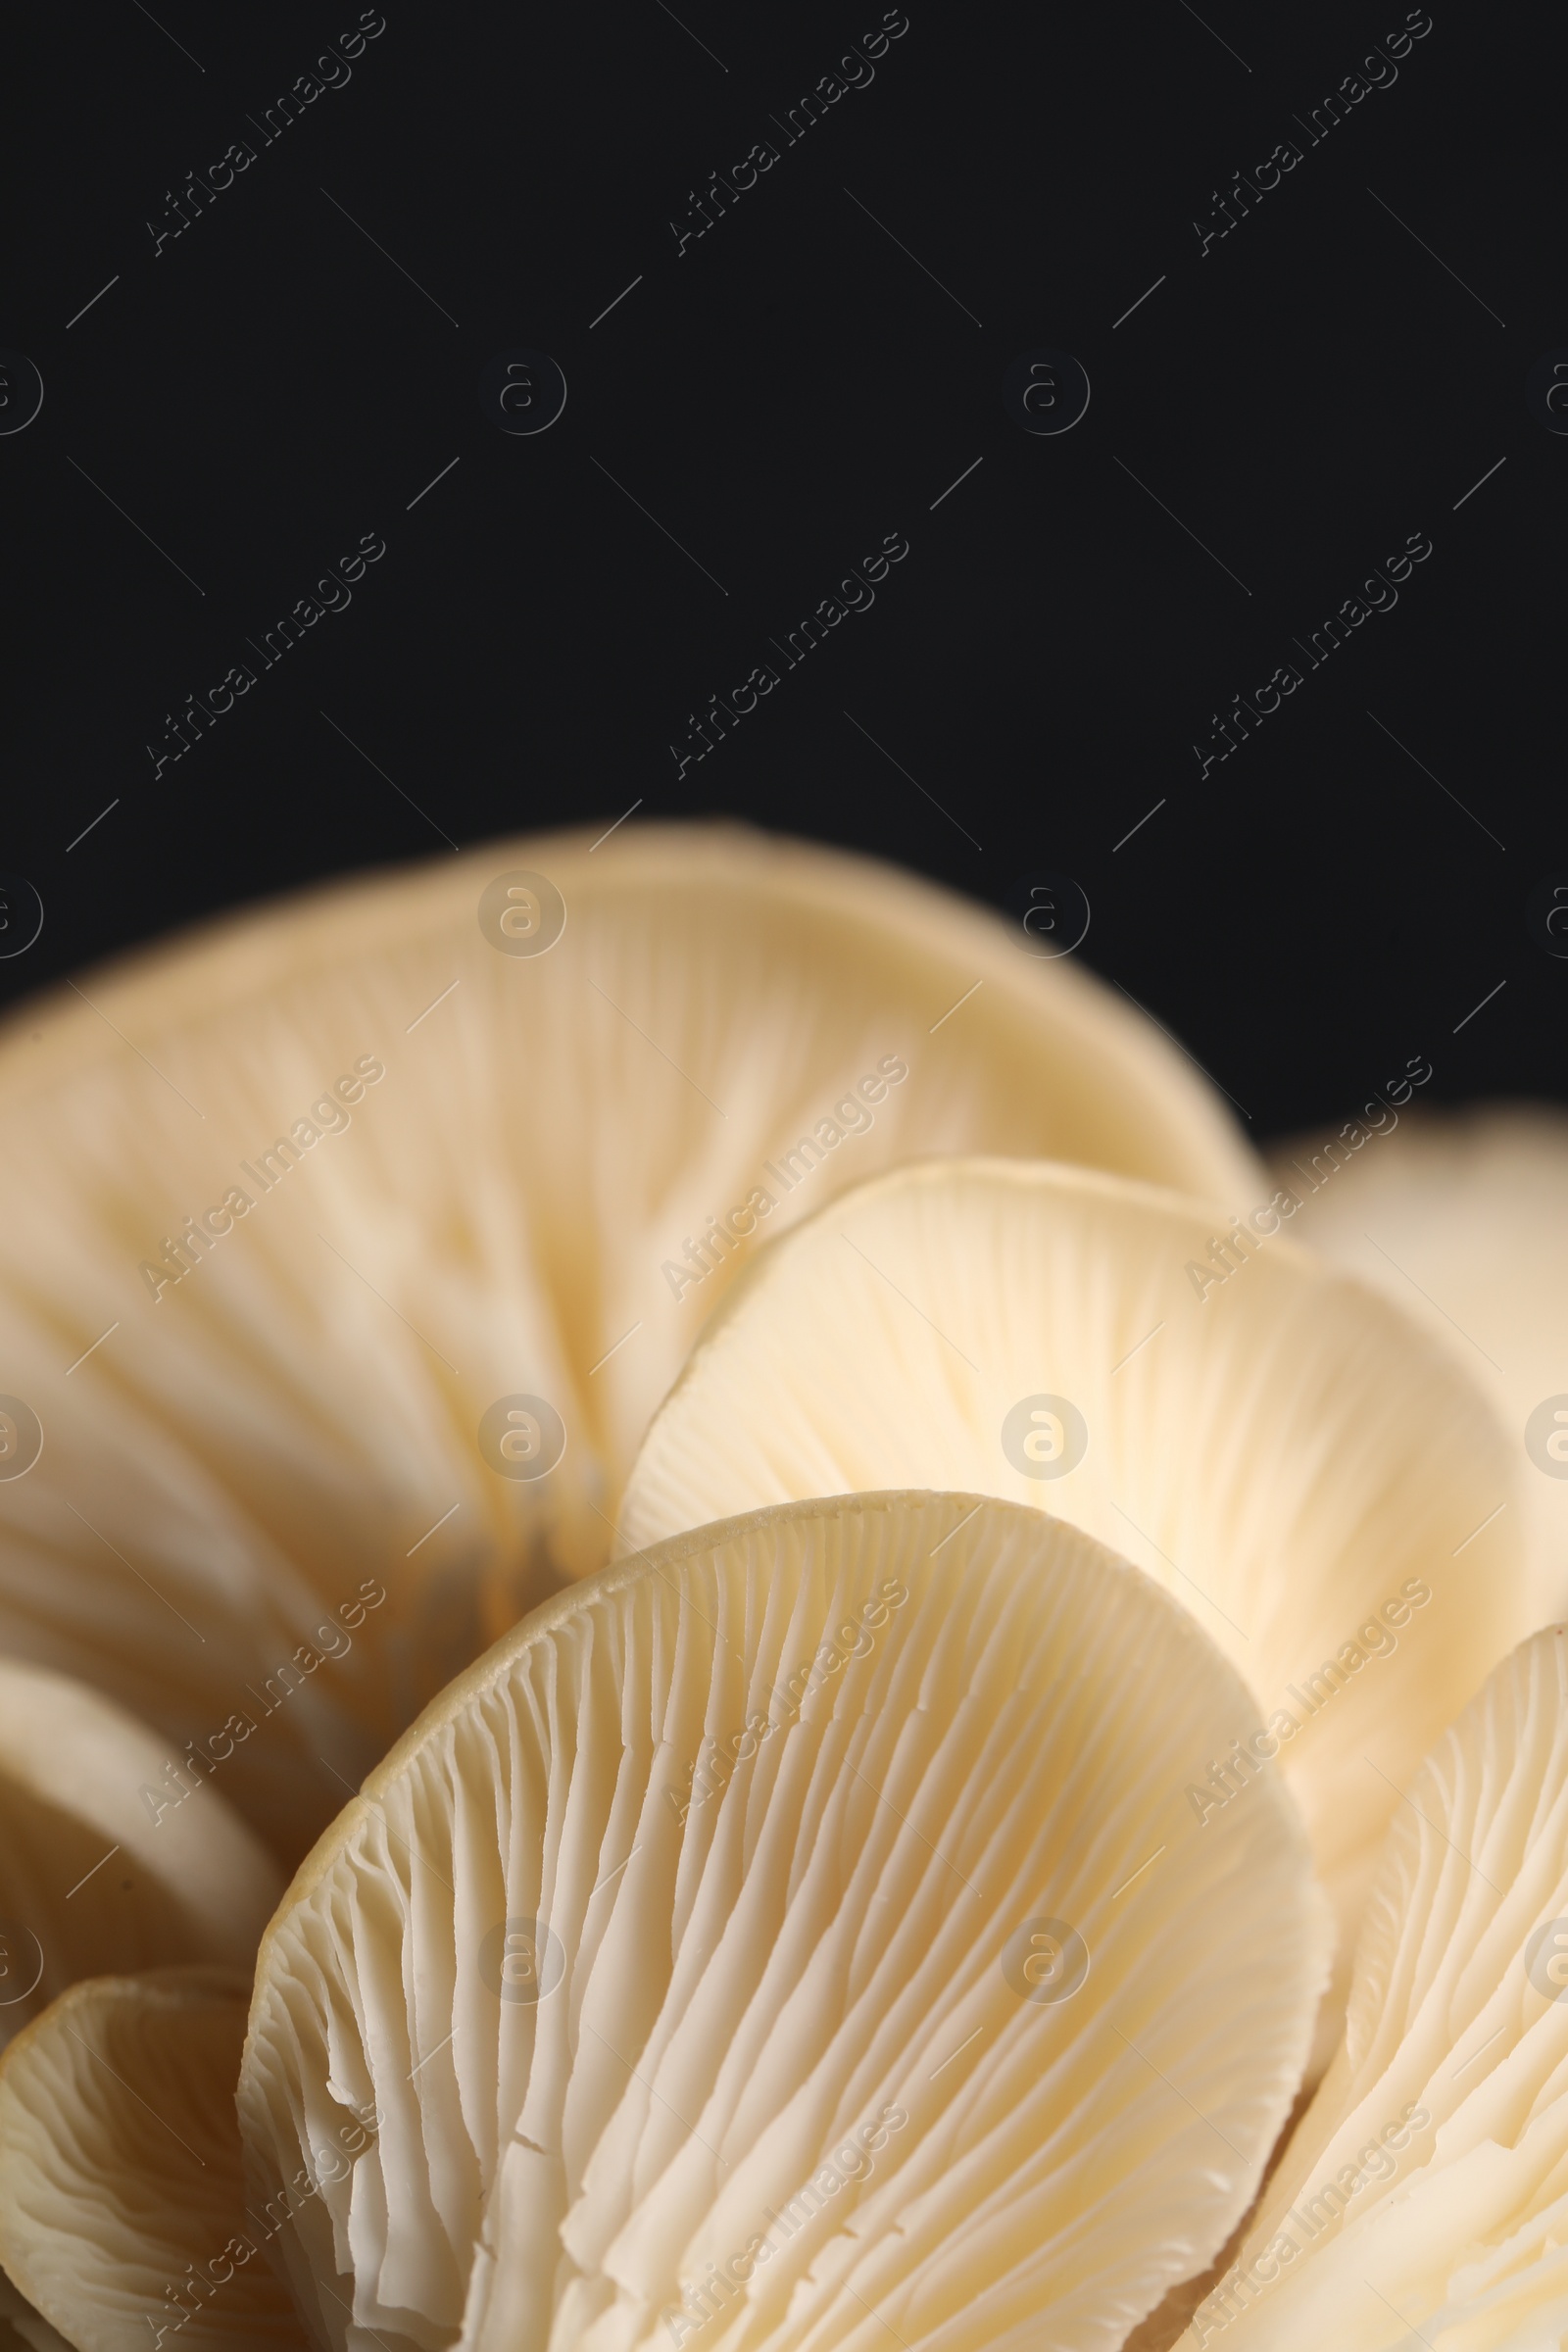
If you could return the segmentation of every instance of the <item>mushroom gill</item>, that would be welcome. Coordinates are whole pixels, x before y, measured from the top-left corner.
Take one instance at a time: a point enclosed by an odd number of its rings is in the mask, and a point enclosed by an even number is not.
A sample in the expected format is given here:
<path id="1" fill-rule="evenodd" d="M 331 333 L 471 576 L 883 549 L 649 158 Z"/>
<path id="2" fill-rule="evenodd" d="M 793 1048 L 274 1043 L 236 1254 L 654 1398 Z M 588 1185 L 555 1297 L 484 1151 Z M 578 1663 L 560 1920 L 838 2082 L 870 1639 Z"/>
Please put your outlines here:
<path id="1" fill-rule="evenodd" d="M 966 2352 L 1037 2342 L 1043 2321 L 1062 2352 L 1108 2352 L 1175 2280 L 1204 2267 L 1247 2208 L 1298 2081 L 1327 1963 L 1328 1922 L 1292 1798 L 1276 1779 L 1205 1829 L 1183 1795 L 1194 1763 L 1246 1725 L 1253 1702 L 1195 1620 L 1150 1580 L 1062 1523 L 977 1495 L 877 1494 L 775 1508 L 678 1538 L 561 1594 L 505 1637 L 423 1715 L 306 1861 L 263 1946 L 238 2096 L 254 2206 L 270 2209 L 346 2124 L 372 2131 L 345 2176 L 322 2180 L 276 2238 L 315 2343 L 394 2352 L 616 2352 L 687 2344 L 702 2352 L 870 2352 L 893 2334 L 912 2352 Z"/>
<path id="2" fill-rule="evenodd" d="M 39 2316 L 78 2352 L 152 2352 L 167 2339 L 191 2352 L 227 2352 L 233 2346 L 308 2346 L 282 2278 L 267 2259 L 268 2220 L 247 2212 L 233 2098 L 245 2030 L 248 1979 L 224 1971 L 177 1968 L 82 1982 L 55 2001 L 0 2057 L 0 2263 L 31 2304 L 13 2317 L 24 2337 Z"/>
<path id="3" fill-rule="evenodd" d="M 1359 1913 L 1397 1793 L 1487 1669 L 1528 1629 L 1510 1447 L 1483 1394 L 1446 1349 L 1378 1294 L 1294 1246 L 1280 1212 L 1229 1224 L 1218 1209 L 1103 1173 L 1013 1161 L 961 1159 L 900 1169 L 854 1191 L 758 1255 L 705 1334 L 651 1429 L 629 1482 L 621 1528 L 629 1545 L 789 1497 L 918 1485 L 999 1494 L 1067 1518 L 1144 1568 L 1195 1613 L 1252 1691 L 1239 1746 L 1194 1760 L 1187 1799 L 1200 1821 L 1220 1821 L 1258 1777 L 1278 1768 L 1298 1797 L 1341 1930 L 1341 1958 L 1314 2063 L 1325 2064 L 1338 2031 Z"/>
<path id="4" fill-rule="evenodd" d="M 186 1962 L 212 1962 L 249 1970 L 262 1933 L 284 1887 L 276 1865 L 257 1838 L 189 1758 L 100 1693 L 55 1673 L 0 1659 L 0 2046 L 68 1986 L 82 1977 Z"/>
<path id="5" fill-rule="evenodd" d="M 1568 2334 L 1568 1629 L 1543 1630 L 1503 1661 L 1427 1760 L 1395 1817 L 1356 1959 L 1346 2040 L 1282 2160 L 1235 2263 L 1197 2310 L 1181 2352 L 1220 2344 L 1229 2352 L 1547 2352 Z"/>

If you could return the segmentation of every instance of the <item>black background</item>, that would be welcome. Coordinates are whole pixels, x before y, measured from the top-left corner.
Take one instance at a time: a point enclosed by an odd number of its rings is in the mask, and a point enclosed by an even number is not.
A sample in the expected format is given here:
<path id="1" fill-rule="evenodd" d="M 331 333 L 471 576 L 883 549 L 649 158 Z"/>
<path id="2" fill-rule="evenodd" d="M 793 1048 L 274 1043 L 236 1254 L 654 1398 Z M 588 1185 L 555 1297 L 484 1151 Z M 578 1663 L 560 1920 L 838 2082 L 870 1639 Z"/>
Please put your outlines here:
<path id="1" fill-rule="evenodd" d="M 0 966 L 11 997 L 200 915 L 319 878 L 559 823 L 722 812 L 876 853 L 1002 905 L 1020 874 L 1075 876 L 1094 907 L 1083 955 L 1175 1028 L 1264 1134 L 1332 1116 L 1421 1053 L 1441 1097 L 1564 1094 L 1564 962 L 1531 944 L 1527 899 L 1567 861 L 1559 694 L 1567 439 L 1544 429 L 1524 397 L 1531 364 L 1567 345 L 1560 45 L 1546 17 L 1433 1 L 1431 31 L 1315 145 L 1309 115 L 1405 17 L 1403 5 L 942 9 L 908 0 L 908 28 L 808 132 L 786 145 L 787 112 L 883 21 L 880 5 L 744 12 L 708 0 L 550 9 L 387 7 L 347 81 L 264 144 L 263 115 L 359 17 L 355 6 L 203 11 L 123 3 L 36 21 L 7 78 L 10 266 L 0 340 L 42 371 L 43 410 L 0 447 L 13 696 L 1 870 L 32 881 L 47 910 L 37 945 Z M 891 531 L 910 554 L 726 740 L 676 775 L 690 713 L 729 691 Z M 1061 437 L 1024 433 L 1001 398 L 1008 363 L 1044 347 L 1074 353 L 1093 385 L 1088 413 Z M 554 355 L 569 397 L 548 433 L 508 435 L 480 409 L 485 363 L 521 347 Z M 271 670 L 247 650 L 368 532 L 387 554 Z M 1294 648 L 1419 531 L 1434 553 L 1317 671 Z M 1304 683 L 1234 756 L 1199 772 L 1215 715 L 1294 660 Z M 258 683 L 185 757 L 154 773 L 167 720 L 246 660 Z M 1291 138 L 1302 159 L 1230 234 L 1199 249 L 1220 192 Z M 768 138 L 779 161 L 678 255 L 694 194 Z M 257 159 L 154 255 L 172 198 L 243 138 Z"/>

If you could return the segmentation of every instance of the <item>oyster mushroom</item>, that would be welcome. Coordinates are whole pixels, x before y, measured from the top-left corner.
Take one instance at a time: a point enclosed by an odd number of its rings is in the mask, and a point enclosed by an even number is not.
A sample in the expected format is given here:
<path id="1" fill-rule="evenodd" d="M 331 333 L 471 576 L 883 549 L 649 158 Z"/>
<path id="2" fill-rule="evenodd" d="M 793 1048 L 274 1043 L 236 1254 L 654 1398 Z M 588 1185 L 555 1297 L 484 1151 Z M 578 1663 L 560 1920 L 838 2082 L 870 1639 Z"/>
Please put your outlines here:
<path id="1" fill-rule="evenodd" d="M 1258 1181 L 1223 1108 L 1155 1029 L 1077 970 L 1019 952 L 999 919 L 884 866 L 722 826 L 540 836 L 301 897 L 145 954 L 24 1008 L 0 1038 L 0 1306 L 8 1331 L 0 1405 L 0 1650 L 78 1672 L 213 1763 L 225 1791 L 290 1865 L 418 1708 L 526 1606 L 609 1556 L 619 1487 L 644 1425 L 739 1258 L 849 1182 L 916 1152 L 973 1148 L 1078 1157 L 1241 1199 Z"/>
<path id="2" fill-rule="evenodd" d="M 1252 1701 L 1193 1617 L 1077 1530 L 975 1495 L 886 1494 L 781 1507 L 682 1537 L 555 1598 L 506 1637 L 424 1714 L 307 1860 L 264 1943 L 239 2090 L 254 2205 L 272 2204 L 346 2122 L 374 2125 L 347 2179 L 324 2180 L 276 2239 L 316 2344 L 512 2352 L 519 2345 L 740 2347 L 981 2347 L 1031 2339 L 1045 2314 L 1063 2352 L 1113 2346 L 1174 2279 L 1203 2267 L 1246 2208 L 1299 2076 L 1325 1968 L 1328 1923 L 1292 1800 L 1276 1779 L 1205 1829 L 1181 1792 L 1190 1765 L 1247 1722 Z"/>
<path id="3" fill-rule="evenodd" d="M 9 2047 L 0 2063 L 0 2258 L 12 2282 L 77 2352 L 146 2352 L 169 2339 L 193 2352 L 225 2352 L 237 2345 L 307 2346 L 282 2278 L 265 2258 L 269 2221 L 247 2213 L 233 2097 L 243 2043 L 249 1984 L 245 1977 L 199 1968 L 83 1981 L 62 1996 Z M 25 2335 L 30 2316 L 24 2309 L 13 2322 Z"/>
<path id="4" fill-rule="evenodd" d="M 651 1429 L 629 1482 L 621 1532 L 632 1546 L 732 1513 L 798 1496 L 915 1484 L 1002 1494 L 1068 1518 L 1144 1568 L 1193 1610 L 1250 1686 L 1253 1710 L 1234 1748 L 1197 1757 L 1184 1779 L 1198 1818 L 1223 1820 L 1275 1756 L 1300 1802 L 1341 1928 L 1341 1957 L 1314 2062 L 1324 2065 L 1337 2034 L 1355 1928 L 1396 1792 L 1484 1673 L 1529 1626 L 1515 1539 L 1514 1463 L 1484 1396 L 1420 1328 L 1368 1289 L 1292 1246 L 1277 1212 L 1236 1235 L 1220 1211 L 1107 1175 L 1021 1162 L 970 1160 L 906 1167 L 858 1189 L 760 1255 L 706 1332 Z"/>
<path id="5" fill-rule="evenodd" d="M 1221 2342 L 1228 2352 L 1399 2352 L 1418 2344 L 1437 2352 L 1543 2352 L 1568 2333 L 1568 1633 L 1559 1625 L 1538 1634 L 1502 1663 L 1426 1762 L 1396 1814 L 1358 1951 L 1346 2040 L 1279 2166 L 1236 2263 L 1197 2311 L 1183 2352 Z"/>
<path id="6" fill-rule="evenodd" d="M 1335 1135 L 1289 1142 L 1271 1155 L 1275 1181 L 1292 1189 L 1302 1204 L 1295 1229 L 1305 1242 L 1384 1291 L 1431 1331 L 1491 1394 L 1519 1453 L 1529 1544 L 1533 1622 L 1548 1621 L 1568 1609 L 1568 1114 L 1543 1104 L 1485 1107 L 1450 1113 L 1401 1109 L 1378 1100 Z"/>
<path id="7" fill-rule="evenodd" d="M 265 1847 L 188 1758 L 101 1694 L 55 1673 L 0 1659 L 0 2045 L 6 2042 L 70 1984 L 107 1969 L 139 1970 L 168 1962 L 210 1961 L 249 1969 L 264 1928 L 283 1889 L 282 1876 Z"/>

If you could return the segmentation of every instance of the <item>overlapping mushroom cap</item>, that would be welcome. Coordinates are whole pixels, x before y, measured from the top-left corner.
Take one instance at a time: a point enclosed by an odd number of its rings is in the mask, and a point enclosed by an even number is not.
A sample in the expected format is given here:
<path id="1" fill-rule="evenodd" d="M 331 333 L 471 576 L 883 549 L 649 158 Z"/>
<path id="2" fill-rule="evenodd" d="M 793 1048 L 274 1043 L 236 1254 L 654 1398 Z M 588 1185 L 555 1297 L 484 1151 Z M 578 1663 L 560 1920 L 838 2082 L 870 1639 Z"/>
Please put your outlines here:
<path id="1" fill-rule="evenodd" d="M 78 1672 L 220 1767 L 221 1786 L 290 1861 L 441 1684 L 533 1600 L 609 1556 L 618 1489 L 641 1430 L 739 1256 L 857 1177 L 929 1150 L 1050 1152 L 1239 1198 L 1255 1179 L 1223 1111 L 1159 1033 L 1076 970 L 1021 953 L 997 919 L 888 868 L 726 828 L 626 828 L 607 838 L 542 836 L 275 906 L 61 991 L 14 1020 L 0 1045 L 0 1299 L 7 1335 L 0 1405 L 0 1649 Z"/>
<path id="2" fill-rule="evenodd" d="M 1544 1630 L 1500 1665 L 1423 1768 L 1396 1815 L 1357 1958 L 1346 2042 L 1280 2164 L 1236 2263 L 1197 2313 L 1182 2352 L 1220 2342 L 1230 2352 L 1537 2352 L 1568 2338 L 1568 1631 Z"/>
<path id="3" fill-rule="evenodd" d="M 271 2343 L 343 2352 L 948 2352 L 1165 2345 L 1250 2201 L 1306 2065 L 1332 1940 L 1313 1851 L 1345 1924 L 1357 1917 L 1384 1817 L 1396 1816 L 1360 1947 L 1348 2037 L 1190 2341 L 1280 2352 L 1544 2352 L 1568 2328 L 1568 1703 L 1560 1631 L 1517 1650 L 1410 1784 L 1416 1759 L 1558 1584 L 1553 1229 L 1568 1199 L 1568 1145 L 1545 1119 L 1366 1129 L 1315 1179 L 1293 1152 L 1275 1195 L 1184 1063 L 1117 1003 L 975 911 L 881 868 L 719 828 L 527 840 L 249 916 L 42 1004 L 0 1045 L 0 2339 L 43 2352 Z M 288 1859 L 345 1798 L 267 1935 L 239 2068 L 253 1947 Z M 1291 1245 L 1286 1222 L 1386 1286 L 1431 1332 Z M 1480 1355 L 1520 1454 L 1463 1366 Z M 654 1406 L 713 1318 L 625 1478 Z"/>
<path id="4" fill-rule="evenodd" d="M 270 1854 L 193 1762 L 101 1694 L 61 1675 L 0 1659 L 0 2046 L 69 1985 L 109 1969 L 141 1970 L 167 1963 L 210 1961 L 248 1969 L 263 1930 L 284 1886 Z"/>
<path id="5" fill-rule="evenodd" d="M 1302 1803 L 1318 1861 L 1346 1931 L 1340 1982 L 1386 1823 L 1401 1787 L 1485 1671 L 1528 1627 L 1514 1529 L 1510 1450 L 1482 1395 L 1420 1329 L 1370 1291 L 1292 1246 L 1277 1210 L 1240 1229 L 1203 1205 L 1088 1171 L 991 1160 L 924 1163 L 862 1186 L 759 1256 L 707 1332 L 652 1427 L 629 1483 L 621 1526 L 630 1544 L 785 1497 L 906 1484 L 993 1493 L 1058 1512 L 1140 1564 L 1192 1609 L 1248 1682 L 1254 1705 L 1238 1749 L 1200 1758 L 1188 1778 L 1194 1812 L 1214 1821 L 1275 1755 Z"/>
<path id="6" fill-rule="evenodd" d="M 36 2313 L 80 2352 L 134 2352 L 170 2339 L 194 2352 L 226 2352 L 230 2346 L 307 2346 L 282 2278 L 266 2258 L 268 2224 L 248 2214 L 233 2105 L 249 1994 L 248 1976 L 189 1967 L 84 1981 L 59 1999 L 8 2050 L 0 2066 L 0 2262 L 33 2307 L 14 2323 L 26 2331 Z"/>
<path id="7" fill-rule="evenodd" d="M 321 2178 L 277 2240 L 316 2343 L 493 2352 L 535 2346 L 864 2347 L 887 2339 L 945 2352 L 1038 2341 L 1043 2316 L 1063 2352 L 1107 2352 L 1175 2279 L 1204 2266 L 1246 2207 L 1299 2076 L 1326 1964 L 1328 1925 L 1292 1800 L 1272 1778 L 1205 1829 L 1184 1801 L 1188 1773 L 1249 1718 L 1251 1700 L 1192 1616 L 1075 1530 L 1002 1501 L 906 1494 L 776 1508 L 671 1542 L 550 1602 L 460 1680 L 410 1733 L 304 1866 L 263 1948 L 239 2094 L 256 2208 L 270 2210 L 348 2126 L 373 2131 L 347 2178 Z"/>
<path id="8" fill-rule="evenodd" d="M 1299 1199 L 1298 1232 L 1313 1248 L 1355 1270 L 1422 1321 L 1492 1395 L 1516 1448 L 1529 1544 L 1534 1622 L 1541 1623 L 1568 1610 L 1568 1114 L 1542 1103 L 1446 1113 L 1420 1111 L 1376 1099 L 1333 1134 L 1284 1144 L 1271 1155 L 1275 1179 Z"/>

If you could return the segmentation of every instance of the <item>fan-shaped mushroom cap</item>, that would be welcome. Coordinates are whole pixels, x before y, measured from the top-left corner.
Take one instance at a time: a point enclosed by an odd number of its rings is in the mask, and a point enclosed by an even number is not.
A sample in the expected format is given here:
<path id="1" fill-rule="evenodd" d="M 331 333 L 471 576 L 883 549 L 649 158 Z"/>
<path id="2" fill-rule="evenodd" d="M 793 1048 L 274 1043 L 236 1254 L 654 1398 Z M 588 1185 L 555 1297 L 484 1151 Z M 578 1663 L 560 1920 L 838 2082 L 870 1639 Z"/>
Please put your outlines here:
<path id="1" fill-rule="evenodd" d="M 0 2043 L 4 2043 L 69 1984 L 107 1967 L 135 1971 L 168 1962 L 212 1961 L 249 1969 L 263 1931 L 284 1886 L 273 1859 L 202 1771 L 124 1710 L 84 1686 L 44 1670 L 0 1659 Z"/>
<path id="2" fill-rule="evenodd" d="M 918 1152 L 978 1148 L 1081 1157 L 1239 1198 L 1258 1181 L 1222 1106 L 1160 1035 L 1079 970 L 1019 952 L 997 917 L 886 867 L 728 828 L 629 828 L 515 841 L 249 913 L 47 998 L 13 1021 L 0 1044 L 0 1307 L 7 1329 L 0 1450 L 0 1647 L 83 1672 L 182 1740 L 232 1719 L 234 1796 L 291 1863 L 424 1701 L 532 1601 L 608 1557 L 618 1487 L 648 1419 L 738 1256 L 851 1181 Z"/>
<path id="3" fill-rule="evenodd" d="M 1247 1693 L 1193 1619 L 1148 1580 L 1061 1523 L 976 1496 L 864 1495 L 763 1512 L 668 1543 L 544 1605 L 428 1709 L 305 1864 L 263 1947 L 239 2098 L 256 2189 L 268 2194 L 347 2113 L 375 2114 L 376 2137 L 281 2243 L 320 2343 L 515 2352 L 517 2347 L 867 2347 L 893 2334 L 913 2352 L 1036 2342 L 1043 2313 L 1063 2352 L 1113 2346 L 1173 2279 L 1201 2268 L 1245 2209 L 1300 2072 L 1325 1965 L 1327 1920 L 1292 1802 L 1276 1781 L 1200 1829 L 1182 1784 L 1249 1714 Z"/>
<path id="4" fill-rule="evenodd" d="M 1381 1289 L 1431 1330 L 1494 1397 L 1521 1462 L 1524 1515 L 1529 1534 L 1533 1624 L 1540 1624 L 1568 1610 L 1568 1114 L 1539 1103 L 1448 1113 L 1402 1109 L 1378 1102 L 1333 1136 L 1285 1144 L 1272 1155 L 1276 1181 L 1301 1198 L 1298 1236 Z"/>
<path id="5" fill-rule="evenodd" d="M 1501 1664 L 1417 1775 L 1395 1817 L 1357 1956 L 1345 2044 L 1288 2149 L 1234 2267 L 1199 2310 L 1183 2350 L 1219 2341 L 1230 2352 L 1544 2352 L 1568 2338 L 1568 1632 L 1557 1626 L 1536 1636 Z"/>
<path id="6" fill-rule="evenodd" d="M 230 2352 L 233 2346 L 307 2344 L 281 2278 L 264 2256 L 269 2236 L 287 2225 L 282 2204 L 271 2214 L 247 2212 L 233 2096 L 244 2034 L 248 1980 L 221 1971 L 172 1969 L 84 1981 L 60 1997 L 0 2057 L 0 2259 L 12 2280 L 77 2352 L 145 2352 L 167 2339 L 195 2352 Z"/>
<path id="7" fill-rule="evenodd" d="M 1219 1211 L 1104 1175 L 1016 1162 L 963 1160 L 903 1169 L 859 1189 L 760 1255 L 704 1337 L 651 1430 L 629 1483 L 621 1530 L 631 1544 L 781 1498 L 915 1483 L 992 1493 L 1050 1508 L 1128 1555 L 1193 1609 L 1252 1690 L 1242 1761 L 1217 1753 L 1191 1774 L 1193 1805 L 1212 1819 L 1275 1751 L 1301 1804 L 1345 1937 L 1338 1983 L 1342 2000 L 1353 1932 L 1396 1790 L 1487 1670 L 1527 1628 L 1511 1514 L 1513 1465 L 1484 1397 L 1418 1328 L 1366 1289 L 1264 1230 L 1239 1245 Z M 1231 1244 L 1228 1277 L 1208 1248 L 1217 1236 Z"/>

